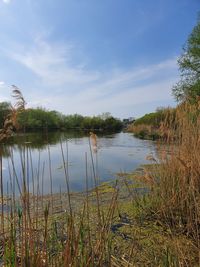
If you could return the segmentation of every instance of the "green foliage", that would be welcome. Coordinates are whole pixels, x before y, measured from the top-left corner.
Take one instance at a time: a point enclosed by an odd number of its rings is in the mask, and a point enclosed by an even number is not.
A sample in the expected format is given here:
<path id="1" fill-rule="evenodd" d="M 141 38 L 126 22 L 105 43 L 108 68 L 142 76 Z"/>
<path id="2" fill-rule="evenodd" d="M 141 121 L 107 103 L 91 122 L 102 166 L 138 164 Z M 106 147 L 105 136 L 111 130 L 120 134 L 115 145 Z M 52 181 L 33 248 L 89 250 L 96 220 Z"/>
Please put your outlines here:
<path id="1" fill-rule="evenodd" d="M 10 111 L 11 107 L 10 103 L 8 102 L 1 102 L 0 105 L 0 128 L 2 128 L 5 120 Z"/>
<path id="2" fill-rule="evenodd" d="M 48 129 L 57 129 L 61 127 L 63 123 L 63 116 L 59 113 L 55 111 L 47 111 L 41 108 L 36 108 L 38 109 L 30 109 L 26 110 L 19 114 L 18 120 L 19 126 L 20 124 L 21 129 L 32 130 L 43 129 L 47 128 Z"/>
<path id="3" fill-rule="evenodd" d="M 84 119 L 84 117 L 83 116 L 78 114 L 73 114 L 75 115 L 68 115 L 64 117 L 64 127 L 68 129 L 72 128 L 72 129 L 76 128 L 80 128 L 80 126 L 81 126 Z"/>
<path id="4" fill-rule="evenodd" d="M 145 125 L 150 125 L 155 127 L 159 127 L 160 126 L 160 122 L 164 120 L 165 118 L 165 109 L 161 109 L 157 110 L 158 111 L 152 113 L 146 114 L 142 117 L 136 120 L 134 123 L 135 126 L 142 125 L 142 124 Z"/>
<path id="5" fill-rule="evenodd" d="M 122 122 L 118 119 L 113 118 L 115 117 L 110 117 L 108 118 L 104 121 L 105 125 L 105 130 L 108 130 L 109 131 L 113 129 L 118 130 L 120 130 L 122 127 Z"/>
<path id="6" fill-rule="evenodd" d="M 200 96 L 200 18 L 197 23 L 189 37 L 185 47 L 184 46 L 183 53 L 179 59 L 178 62 L 181 73 L 181 80 L 174 86 L 173 90 L 173 94 L 175 97 L 177 101 L 182 101 L 189 100 L 193 102 L 197 100 L 195 99 Z"/>
<path id="7" fill-rule="evenodd" d="M 96 130 L 116 131 L 121 130 L 123 126 L 120 120 L 113 117 L 108 113 L 98 116 L 89 117 L 89 116 L 84 117 L 84 116 L 78 114 L 70 115 L 64 115 L 56 111 L 49 111 L 42 108 L 38 108 L 34 109 L 28 109 L 20 113 L 18 117 L 18 122 L 22 131 L 24 129 L 27 131 L 32 131 L 46 129 L 52 130 L 55 129 L 63 129 L 61 130 L 70 129 Z"/>
<path id="8" fill-rule="evenodd" d="M 176 124 L 174 120 L 175 118 L 176 112 L 176 108 L 157 108 L 156 112 L 146 114 L 142 117 L 138 119 L 129 127 L 129 131 L 133 132 L 135 136 L 136 136 L 142 139 L 148 139 L 155 140 L 161 138 L 166 138 L 169 129 L 169 125 L 174 128 L 176 127 Z"/>

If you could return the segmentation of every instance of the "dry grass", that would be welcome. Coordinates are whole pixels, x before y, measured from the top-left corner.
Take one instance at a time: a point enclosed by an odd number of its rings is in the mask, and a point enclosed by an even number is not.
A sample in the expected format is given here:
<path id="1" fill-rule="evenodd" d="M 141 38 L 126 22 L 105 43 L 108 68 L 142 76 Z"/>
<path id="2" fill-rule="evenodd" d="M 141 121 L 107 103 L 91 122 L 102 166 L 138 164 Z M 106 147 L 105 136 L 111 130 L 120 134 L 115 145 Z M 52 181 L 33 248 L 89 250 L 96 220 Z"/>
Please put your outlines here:
<path id="1" fill-rule="evenodd" d="M 2 161 L 0 166 L 1 174 L 1 209 L 0 265 L 5 266 L 61 266 L 84 267 L 103 266 L 107 267 L 114 266 L 118 267 L 145 266 L 200 266 L 200 260 L 200 238 L 199 234 L 200 228 L 200 136 L 199 102 L 195 105 L 183 104 L 177 108 L 176 115 L 168 113 L 159 130 L 171 152 L 169 156 L 167 150 L 160 154 L 160 164 L 156 164 L 145 170 L 138 177 L 148 183 L 149 191 L 145 194 L 138 194 L 137 190 L 141 185 L 136 187 L 133 182 L 136 178 L 132 181 L 128 174 L 119 175 L 117 183 L 111 187 L 105 184 L 99 187 L 99 183 L 96 166 L 98 148 L 97 137 L 92 134 L 88 142 L 90 149 L 90 155 L 85 155 L 86 170 L 85 175 L 86 192 L 75 197 L 70 191 L 68 167 L 64 149 L 61 142 L 61 152 L 64 168 L 63 176 L 66 182 L 66 193 L 53 195 L 52 190 L 48 196 L 44 196 L 38 182 L 43 175 L 38 167 L 34 175 L 29 147 L 25 145 L 21 152 L 22 177 L 18 177 L 15 170 L 15 163 L 11 153 L 10 169 L 9 194 L 5 194 L 3 186 Z M 15 124 L 17 111 L 23 109 L 25 102 L 20 92 L 16 91 L 18 96 L 12 121 L 12 128 Z M 89 163 L 93 173 L 95 188 L 91 193 L 88 189 L 88 173 Z M 31 172 L 31 179 L 35 182 L 35 187 L 29 188 L 28 177 Z M 52 180 L 51 173 L 51 157 L 49 149 L 49 162 L 50 184 Z M 9 212 L 4 212 L 4 203 L 10 207 Z M 18 186 L 19 196 L 16 196 L 16 190 Z M 38 161 L 38 166 L 42 165 Z"/>
<path id="2" fill-rule="evenodd" d="M 154 203 L 153 210 L 157 217 L 169 226 L 173 231 L 185 234 L 191 238 L 194 242 L 196 247 L 200 250 L 200 108 L 199 110 L 200 100 L 197 103 L 192 105 L 185 103 L 177 107 L 175 119 L 174 116 L 171 121 L 168 119 L 164 122 L 162 126 L 165 133 L 166 139 L 171 151 L 170 155 L 166 152 L 160 154 L 160 165 L 156 165 L 151 173 L 146 174 L 153 185 L 153 191 L 151 197 Z"/>
<path id="3" fill-rule="evenodd" d="M 155 140 L 159 138 L 160 136 L 159 124 L 158 127 L 156 127 L 149 125 L 143 124 L 139 124 L 141 125 L 134 125 L 130 126 L 128 130 L 131 132 L 133 132 L 135 136 L 140 138 L 143 139 L 150 139 Z"/>
<path id="4" fill-rule="evenodd" d="M 10 152 L 11 157 L 9 169 L 10 175 L 10 180 L 8 184 L 8 191 L 5 195 L 5 190 L 3 186 L 2 159 L 2 154 L 0 163 L 1 177 L 1 227 L 0 232 L 1 236 L 0 243 L 1 243 L 0 264 L 5 266 L 96 266 L 111 265 L 110 241 L 110 227 L 116 207 L 118 191 L 117 187 L 114 189 L 105 213 L 101 207 L 101 201 L 98 189 L 98 180 L 95 165 L 95 156 L 97 152 L 97 140 L 93 133 L 91 138 L 92 146 L 89 140 L 91 164 L 92 164 L 94 182 L 96 186 L 95 193 L 96 204 L 91 216 L 88 188 L 88 158 L 86 154 L 86 194 L 77 213 L 72 207 L 71 195 L 69 186 L 68 161 L 68 148 L 67 151 L 67 160 L 64 155 L 66 154 L 61 141 L 61 153 L 64 167 L 64 171 L 63 175 L 66 182 L 66 194 L 62 195 L 57 200 L 52 193 L 52 188 L 49 196 L 43 196 L 41 188 L 39 188 L 39 182 L 44 172 L 41 173 L 40 167 L 41 163 L 39 157 L 38 164 L 38 168 L 34 175 L 31 155 L 28 146 L 25 145 L 20 152 L 20 160 L 22 172 L 19 178 L 16 173 L 12 150 Z M 21 92 L 14 86 L 13 95 L 16 100 L 16 104 L 11 109 L 10 113 L 6 119 L 0 134 L 0 140 L 5 142 L 12 134 L 14 129 L 17 129 L 17 117 L 20 112 L 25 109 L 25 102 Z M 51 157 L 49 148 L 48 147 L 50 184 L 52 184 L 51 165 Z M 28 180 L 32 174 L 33 188 L 29 188 L 29 184 Z M 5 212 L 4 208 L 5 204 L 9 207 L 9 211 Z M 16 196 L 16 185 L 18 188 L 19 196 Z M 91 227 L 91 217 L 95 218 Z"/>

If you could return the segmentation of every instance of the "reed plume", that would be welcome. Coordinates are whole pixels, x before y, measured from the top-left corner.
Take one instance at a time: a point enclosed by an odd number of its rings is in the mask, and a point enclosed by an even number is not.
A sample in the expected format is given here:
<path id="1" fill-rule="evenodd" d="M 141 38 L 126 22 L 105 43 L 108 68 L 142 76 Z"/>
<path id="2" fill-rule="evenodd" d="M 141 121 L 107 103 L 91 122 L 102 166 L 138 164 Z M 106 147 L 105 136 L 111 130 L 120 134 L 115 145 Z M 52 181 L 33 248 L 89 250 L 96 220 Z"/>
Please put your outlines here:
<path id="1" fill-rule="evenodd" d="M 12 97 L 15 98 L 16 102 L 15 104 L 10 106 L 10 111 L 8 115 L 7 115 L 3 125 L 3 127 L 4 128 L 0 129 L 0 142 L 4 142 L 6 140 L 10 137 L 11 137 L 14 132 L 15 129 L 19 129 L 18 121 L 17 121 L 19 113 L 25 110 L 25 107 L 26 103 L 22 94 L 18 87 L 14 85 L 12 85 L 13 90 L 12 93 Z"/>
<path id="2" fill-rule="evenodd" d="M 91 132 L 90 133 L 90 137 L 91 143 L 93 150 L 94 153 L 97 153 L 97 135 L 95 133 Z"/>

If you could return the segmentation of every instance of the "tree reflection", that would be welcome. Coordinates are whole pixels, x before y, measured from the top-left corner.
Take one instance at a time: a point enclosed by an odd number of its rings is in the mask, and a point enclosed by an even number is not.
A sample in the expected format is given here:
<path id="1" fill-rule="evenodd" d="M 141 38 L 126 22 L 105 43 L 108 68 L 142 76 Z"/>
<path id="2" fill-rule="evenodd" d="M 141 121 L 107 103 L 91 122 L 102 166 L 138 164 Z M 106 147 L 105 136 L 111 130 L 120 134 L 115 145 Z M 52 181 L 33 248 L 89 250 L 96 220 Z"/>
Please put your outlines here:
<path id="1" fill-rule="evenodd" d="M 29 133 L 23 134 L 25 133 L 19 133 L 11 137 L 3 144 L 1 144 L 1 151 L 3 158 L 7 158 L 10 157 L 10 151 L 11 149 L 15 151 L 20 150 L 18 151 L 22 151 L 25 147 L 27 147 L 33 150 L 37 149 L 35 150 L 42 149 L 40 150 L 47 149 L 48 145 L 55 145 L 61 142 L 65 142 L 65 141 L 73 139 L 74 143 L 80 143 L 81 139 L 81 138 L 85 137 L 89 138 L 89 132 L 82 131 L 78 130 L 69 130 L 71 131 L 63 132 L 59 131 L 47 132 L 39 132 Z M 98 137 L 106 137 L 104 141 L 104 138 L 102 140 L 103 144 L 108 138 L 106 146 L 110 146 L 113 136 L 109 131 L 109 135 L 104 132 L 100 132 L 100 131 L 96 133 Z"/>

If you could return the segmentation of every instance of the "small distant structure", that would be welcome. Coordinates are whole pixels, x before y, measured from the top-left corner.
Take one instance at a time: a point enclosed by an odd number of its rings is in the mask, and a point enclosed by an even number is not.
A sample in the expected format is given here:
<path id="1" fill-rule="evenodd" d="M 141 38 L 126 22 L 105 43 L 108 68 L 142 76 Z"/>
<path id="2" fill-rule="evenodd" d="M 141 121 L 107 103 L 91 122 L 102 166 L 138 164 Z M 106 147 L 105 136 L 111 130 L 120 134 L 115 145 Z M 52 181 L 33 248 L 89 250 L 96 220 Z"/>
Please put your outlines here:
<path id="1" fill-rule="evenodd" d="M 123 123 L 124 127 L 127 127 L 131 124 L 136 120 L 134 117 L 131 117 L 123 119 Z"/>

